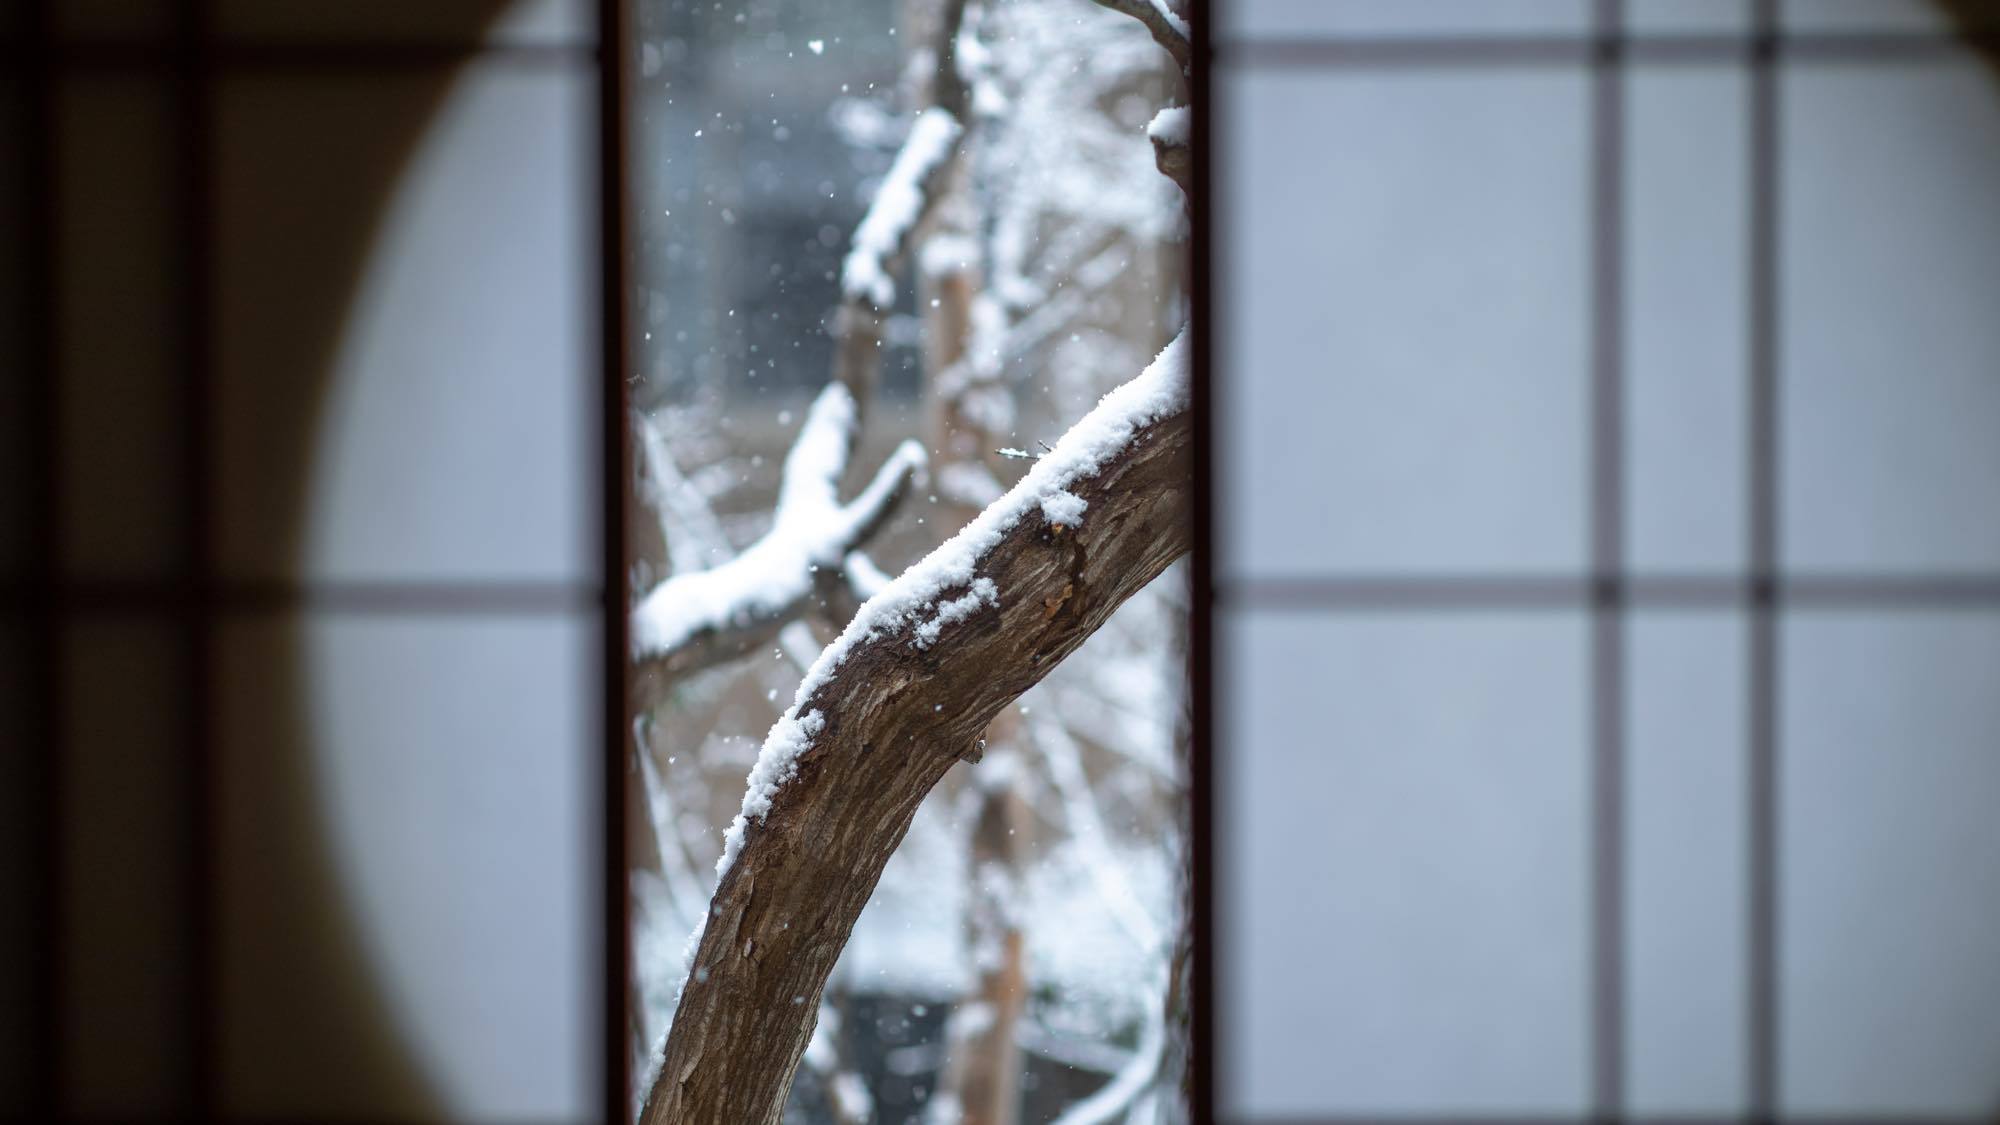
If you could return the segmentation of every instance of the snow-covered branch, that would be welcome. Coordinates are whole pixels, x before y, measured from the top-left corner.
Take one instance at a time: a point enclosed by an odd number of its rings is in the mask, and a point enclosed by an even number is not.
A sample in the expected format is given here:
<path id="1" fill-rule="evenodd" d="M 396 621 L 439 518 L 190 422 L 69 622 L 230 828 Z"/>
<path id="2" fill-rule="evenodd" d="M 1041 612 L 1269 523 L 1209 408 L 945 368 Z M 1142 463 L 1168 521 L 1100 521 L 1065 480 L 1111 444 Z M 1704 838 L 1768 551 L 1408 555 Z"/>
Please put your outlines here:
<path id="1" fill-rule="evenodd" d="M 632 419 L 639 444 L 641 476 L 638 489 L 658 517 L 658 530 L 674 574 L 702 569 L 728 548 L 728 540 L 717 518 L 696 485 L 683 474 L 669 452 L 666 438 L 652 419 L 636 411 Z"/>
<path id="2" fill-rule="evenodd" d="M 944 632 L 988 606 L 998 609 L 1002 595 L 993 578 L 982 573 L 985 559 L 1021 528 L 1042 525 L 1054 538 L 1090 519 L 1080 484 L 1122 454 L 1147 425 L 1183 412 L 1188 399 L 1188 342 L 1183 332 L 1137 378 L 1111 392 L 1014 486 L 960 531 L 862 605 L 859 612 L 801 680 L 793 706 L 767 736 L 740 814 L 729 830 L 718 872 L 726 872 L 741 848 L 749 820 L 761 820 L 779 786 L 796 773 L 796 760 L 812 748 L 811 735 L 799 735 L 824 723 L 820 711 L 810 705 L 853 653 L 889 638 L 905 638 L 915 650 L 932 648 Z M 1079 513 L 1070 522 L 1057 524 L 1046 515 L 1052 505 Z M 1052 618 L 1075 589 L 1067 582 L 1059 598 L 1047 610 Z"/>
<path id="3" fill-rule="evenodd" d="M 674 575 L 653 589 L 632 612 L 633 659 L 643 667 L 663 667 L 671 674 L 683 674 L 726 660 L 759 646 L 807 608 L 824 576 L 848 574 L 850 556 L 883 526 L 927 461 L 921 445 L 909 440 L 898 447 L 858 496 L 843 505 L 836 492 L 855 443 L 858 421 L 856 403 L 846 387 L 836 382 L 825 387 L 811 408 L 785 462 L 780 493 L 769 532 L 729 562 L 707 569 Z"/>
<path id="4" fill-rule="evenodd" d="M 1185 106 L 1162 109 L 1150 122 L 1147 132 L 1154 149 L 1156 163 L 1161 172 L 1177 183 L 1188 198 L 1192 198 L 1191 110 Z"/>
<path id="5" fill-rule="evenodd" d="M 1051 671 L 1122 604 L 1188 549 L 1191 434 L 1188 412 L 1188 343 L 1183 335 L 1136 379 L 1108 395 L 1009 491 L 960 532 L 870 600 L 806 675 L 791 707 L 766 739 L 726 847 L 721 876 L 642 1120 L 776 1122 L 790 1079 L 808 1043 L 822 992 L 849 932 L 923 798 L 955 762 L 971 757 L 992 716 Z M 1063 495 L 1076 520 L 1058 525 L 1047 520 L 1045 502 Z"/>
<path id="6" fill-rule="evenodd" d="M 842 267 L 841 286 L 846 301 L 865 301 L 876 314 L 887 312 L 894 305 L 893 265 L 904 257 L 913 233 L 935 194 L 935 187 L 963 131 L 958 119 L 945 108 L 933 106 L 918 115 L 855 233 Z"/>
<path id="7" fill-rule="evenodd" d="M 869 402 L 880 363 L 884 325 L 895 300 L 894 272 L 907 259 L 912 243 L 940 195 L 965 134 L 966 91 L 958 70 L 956 44 L 964 16 L 965 0 L 945 0 L 929 52 L 935 63 L 930 105 L 918 114 L 852 238 L 840 273 L 842 300 L 830 328 L 836 344 L 832 381 L 847 386 L 857 403 Z"/>

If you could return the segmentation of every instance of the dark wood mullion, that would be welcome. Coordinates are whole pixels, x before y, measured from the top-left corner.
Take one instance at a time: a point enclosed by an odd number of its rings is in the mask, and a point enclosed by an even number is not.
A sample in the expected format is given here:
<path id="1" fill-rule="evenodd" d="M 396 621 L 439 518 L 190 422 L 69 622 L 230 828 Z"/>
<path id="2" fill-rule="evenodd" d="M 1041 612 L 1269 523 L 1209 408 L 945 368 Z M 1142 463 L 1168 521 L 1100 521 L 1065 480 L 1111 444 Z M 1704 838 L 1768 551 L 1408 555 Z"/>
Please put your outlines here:
<path id="1" fill-rule="evenodd" d="M 625 784 L 630 708 L 628 685 L 629 538 L 626 526 L 626 493 L 631 481 L 629 438 L 630 306 L 630 258 L 634 244 L 630 229 L 629 106 L 629 0 L 598 0 L 599 237 L 602 370 L 599 374 L 600 513 L 602 738 L 600 794 L 602 968 L 600 981 L 603 1118 L 607 1125 L 630 1119 L 633 1103 L 626 1043 L 631 959 Z"/>
<path id="2" fill-rule="evenodd" d="M 185 757 L 183 888 L 182 906 L 187 956 L 185 991 L 188 1001 L 188 1093 L 196 1117 L 212 1120 L 220 1107 L 217 919 L 220 908 L 216 795 L 220 792 L 215 746 L 217 697 L 213 680 L 216 619 L 214 599 L 215 549 L 213 460 L 215 224 L 213 113 L 215 72 L 210 43 L 212 14 L 208 0 L 179 0 L 174 42 L 174 101 L 180 132 L 177 209 L 180 236 L 179 371 L 186 518 L 183 530 L 185 596 L 178 615 L 184 689 L 182 751 Z"/>
<path id="3" fill-rule="evenodd" d="M 48 52 L 55 40 L 56 0 L 32 0 L 28 7 L 27 54 L 19 71 L 27 96 L 25 202 L 30 221 L 26 239 L 28 285 L 26 379 L 30 471 L 33 475 L 30 517 L 35 554 L 27 586 L 37 594 L 52 590 L 62 577 L 61 451 L 59 447 L 61 356 L 55 338 L 58 314 L 57 235 L 60 226 L 57 149 L 57 74 Z M 35 811 L 37 916 L 33 965 L 29 974 L 37 1054 L 30 1060 L 30 1112 L 52 1120 L 63 1111 L 61 1077 L 66 1069 L 68 1029 L 62 994 L 67 951 L 64 839 L 60 814 L 65 795 L 62 775 L 68 734 L 61 704 L 65 693 L 63 619 L 52 598 L 31 597 L 22 614 L 29 634 L 28 697 L 39 803 Z"/>
<path id="4" fill-rule="evenodd" d="M 1191 166 L 1189 288 L 1193 354 L 1191 368 L 1193 538 L 1189 564 L 1191 598 L 1188 643 L 1190 706 L 1188 784 L 1190 848 L 1190 943 L 1188 1095 L 1195 1125 L 1213 1122 L 1219 1095 L 1216 1061 L 1219 1039 L 1215 964 L 1217 953 L 1215 856 L 1219 798 L 1216 786 L 1215 596 L 1216 357 L 1219 353 L 1213 294 L 1217 286 L 1214 250 L 1217 174 L 1212 140 L 1215 126 L 1213 25 L 1216 7 L 1205 0 L 1191 0 L 1189 7 L 1192 56 L 1189 78 Z"/>

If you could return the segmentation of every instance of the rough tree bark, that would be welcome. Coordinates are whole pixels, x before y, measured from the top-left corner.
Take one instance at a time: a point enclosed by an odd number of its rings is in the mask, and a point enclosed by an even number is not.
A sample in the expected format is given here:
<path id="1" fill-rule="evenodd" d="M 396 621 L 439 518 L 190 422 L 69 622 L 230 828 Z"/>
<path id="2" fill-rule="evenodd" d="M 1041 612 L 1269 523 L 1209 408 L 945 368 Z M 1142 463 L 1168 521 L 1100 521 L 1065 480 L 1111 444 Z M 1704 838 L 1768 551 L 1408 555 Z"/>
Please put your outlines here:
<path id="1" fill-rule="evenodd" d="M 977 758 L 979 737 L 993 717 L 1076 648 L 1121 604 L 1190 548 L 1191 426 L 1185 407 L 1140 429 L 1116 456 L 1067 489 L 1085 502 L 1090 516 L 1074 529 L 1053 525 L 1036 513 L 1022 519 L 978 560 L 978 572 L 1005 592 L 996 607 L 946 624 L 937 643 L 921 650 L 892 635 L 861 643 L 804 704 L 824 715 L 823 726 L 718 886 L 666 1046 L 666 1056 L 642 1112 L 643 1122 L 775 1123 L 812 1032 L 822 990 L 856 919 L 924 797 L 955 762 Z"/>

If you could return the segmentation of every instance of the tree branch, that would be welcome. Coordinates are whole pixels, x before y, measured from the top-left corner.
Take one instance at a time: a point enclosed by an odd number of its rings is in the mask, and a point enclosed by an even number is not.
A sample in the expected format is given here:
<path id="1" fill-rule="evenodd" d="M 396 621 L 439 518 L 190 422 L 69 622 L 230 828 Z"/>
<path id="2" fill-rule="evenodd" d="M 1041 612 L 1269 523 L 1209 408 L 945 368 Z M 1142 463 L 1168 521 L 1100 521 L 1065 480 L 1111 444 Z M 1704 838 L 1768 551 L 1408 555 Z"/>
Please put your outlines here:
<path id="1" fill-rule="evenodd" d="M 730 546 L 720 524 L 697 487 L 684 476 L 668 450 L 665 437 L 646 414 L 634 410 L 632 420 L 640 452 L 638 494 L 650 505 L 672 574 L 700 570 Z"/>
<path id="2" fill-rule="evenodd" d="M 957 117 L 943 107 L 934 106 L 919 113 L 853 238 L 840 275 L 843 295 L 848 302 L 865 301 L 872 311 L 884 313 L 894 304 L 893 265 L 905 258 L 912 235 L 936 194 L 935 185 L 946 169 L 963 129 Z"/>
<path id="3" fill-rule="evenodd" d="M 842 302 L 831 329 L 836 342 L 833 381 L 846 385 L 858 403 L 869 403 L 879 365 L 883 321 L 894 304 L 894 272 L 907 257 L 917 232 L 937 202 L 964 135 L 966 92 L 958 65 L 956 44 L 964 16 L 964 0 L 944 0 L 930 50 L 936 66 L 930 85 L 931 106 L 919 113 L 853 236 L 841 272 Z"/>
<path id="4" fill-rule="evenodd" d="M 812 406 L 787 457 L 772 526 L 766 535 L 729 562 L 712 568 L 673 576 L 653 589 L 632 613 L 633 657 L 641 669 L 661 668 L 671 675 L 681 675 L 732 659 L 768 641 L 784 624 L 801 614 L 812 598 L 819 573 L 843 574 L 847 558 L 885 523 L 927 461 L 921 446 L 910 441 L 898 447 L 859 496 L 842 506 L 836 490 L 851 455 L 858 426 L 856 406 L 846 387 L 836 383 L 825 388 Z"/>
<path id="5" fill-rule="evenodd" d="M 955 762 L 971 756 L 988 722 L 1096 630 L 1116 608 L 1189 549 L 1191 425 L 1186 406 L 1186 344 L 1183 336 L 1137 379 L 1107 396 L 1012 491 L 869 602 L 805 677 L 793 706 L 767 739 L 724 853 L 719 884 L 641 1121 L 775 1123 L 811 1033 L 824 986 L 852 927 L 923 798 Z"/>
<path id="6" fill-rule="evenodd" d="M 936 65 L 931 79 L 930 98 L 931 104 L 948 112 L 961 121 L 966 119 L 969 106 L 969 89 L 959 65 L 958 52 L 958 39 L 967 0 L 942 0 L 938 15 L 939 23 L 937 37 L 933 49 Z"/>
<path id="7" fill-rule="evenodd" d="M 1147 132 L 1154 149 L 1156 164 L 1160 171 L 1178 185 L 1187 199 L 1192 200 L 1191 110 L 1185 106 L 1162 109 L 1150 122 Z"/>
<path id="8" fill-rule="evenodd" d="M 1102 6 L 1134 18 L 1144 25 L 1157 43 L 1171 54 L 1184 74 L 1191 73 L 1193 51 L 1190 32 L 1187 22 L 1167 7 L 1163 0 L 1095 0 Z"/>

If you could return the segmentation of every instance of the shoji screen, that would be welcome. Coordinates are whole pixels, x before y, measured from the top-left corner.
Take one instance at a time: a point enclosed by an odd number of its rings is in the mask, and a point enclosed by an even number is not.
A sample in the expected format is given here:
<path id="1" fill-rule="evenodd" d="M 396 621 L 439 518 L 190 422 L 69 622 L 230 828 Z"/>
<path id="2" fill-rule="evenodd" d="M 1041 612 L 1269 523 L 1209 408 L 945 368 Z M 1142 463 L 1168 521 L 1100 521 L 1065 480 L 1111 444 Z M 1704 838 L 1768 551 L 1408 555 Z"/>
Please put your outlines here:
<path id="1" fill-rule="evenodd" d="M 1225 1121 L 1761 1114 L 1981 1118 L 2000 1098 L 2000 520 L 2000 210 L 2000 75 L 1989 6 L 1906 3 L 1397 3 L 1219 2 L 1215 168 L 1218 185 L 1217 953 L 1220 1116 Z"/>
<path id="2" fill-rule="evenodd" d="M 129 1117 L 586 1120 L 602 1111 L 601 828 L 603 569 L 602 351 L 598 8 L 584 0 L 322 3 L 260 0 L 9 3 L 0 67 L 0 234 L 9 262 L 0 291 L 1 568 L 0 743 L 31 748 L 0 798 L 5 876 L 30 909 L 0 908 L 8 939 L 31 952 L 0 992 L 0 1110 Z"/>

